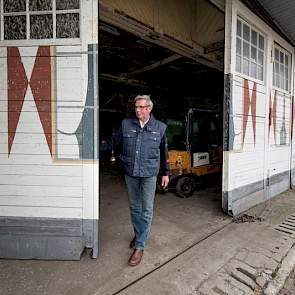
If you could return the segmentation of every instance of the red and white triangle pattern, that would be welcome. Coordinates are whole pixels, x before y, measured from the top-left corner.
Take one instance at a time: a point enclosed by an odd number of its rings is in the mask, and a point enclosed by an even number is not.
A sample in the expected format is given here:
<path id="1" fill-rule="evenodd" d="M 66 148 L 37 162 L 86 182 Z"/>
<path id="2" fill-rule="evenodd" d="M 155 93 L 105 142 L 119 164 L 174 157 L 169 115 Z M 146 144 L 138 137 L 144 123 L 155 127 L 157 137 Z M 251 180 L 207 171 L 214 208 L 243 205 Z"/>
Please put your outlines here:
<path id="1" fill-rule="evenodd" d="M 52 68 L 51 61 L 50 46 L 40 46 L 37 51 L 30 79 L 28 79 L 22 59 L 19 48 L 15 47 L 8 47 L 7 49 L 8 97 L 8 154 L 10 155 L 20 118 L 21 113 L 28 88 L 30 87 L 36 106 L 51 156 L 52 156 L 52 114 L 51 101 L 52 91 L 51 78 Z"/>
<path id="2" fill-rule="evenodd" d="M 252 121 L 253 134 L 254 138 L 254 145 L 256 142 L 256 110 L 257 96 L 257 92 L 256 88 L 257 88 L 256 82 L 253 83 L 252 94 L 250 100 L 250 94 L 249 81 L 246 79 L 244 79 L 243 84 L 243 108 L 242 129 L 242 145 L 244 145 L 248 119 L 250 116 Z M 251 116 L 249 114 L 251 108 Z"/>

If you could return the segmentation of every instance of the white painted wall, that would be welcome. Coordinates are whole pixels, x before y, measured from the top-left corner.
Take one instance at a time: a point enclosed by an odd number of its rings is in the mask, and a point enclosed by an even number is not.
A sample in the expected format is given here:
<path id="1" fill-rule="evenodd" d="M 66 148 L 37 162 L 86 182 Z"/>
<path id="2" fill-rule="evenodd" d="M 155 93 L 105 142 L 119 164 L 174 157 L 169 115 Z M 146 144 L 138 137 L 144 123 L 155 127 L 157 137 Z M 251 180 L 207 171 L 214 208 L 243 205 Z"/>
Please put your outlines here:
<path id="1" fill-rule="evenodd" d="M 233 118 L 235 134 L 234 139 L 233 150 L 228 151 L 224 151 L 223 192 L 230 193 L 228 209 L 236 213 L 243 211 L 252 206 L 289 188 L 290 183 L 288 174 L 284 180 L 284 184 L 277 190 L 269 190 L 267 186 L 267 179 L 270 179 L 270 186 L 274 175 L 280 175 L 285 172 L 290 172 L 291 166 L 291 147 L 290 143 L 291 133 L 291 96 L 293 92 L 293 85 L 290 92 L 286 93 L 277 92 L 277 105 L 276 136 L 279 137 L 279 131 L 282 125 L 283 111 L 283 99 L 285 96 L 285 118 L 287 135 L 287 145 L 281 145 L 275 144 L 274 138 L 273 123 L 269 126 L 269 117 L 270 97 L 273 96 L 274 88 L 272 85 L 272 75 L 273 67 L 272 52 L 274 43 L 278 43 L 292 54 L 292 62 L 294 59 L 294 48 L 284 40 L 239 1 L 232 1 L 230 0 L 226 2 L 226 24 L 225 73 L 232 74 L 233 82 L 231 87 Z M 236 72 L 235 68 L 236 60 L 236 25 L 238 16 L 242 19 L 265 37 L 266 44 L 265 53 L 265 60 L 264 81 L 262 82 Z M 243 95 L 245 91 L 245 79 L 248 79 L 250 101 L 252 101 L 252 97 L 254 85 L 256 82 L 256 140 L 254 140 L 253 121 L 253 112 L 250 104 L 248 115 L 243 113 L 243 106 L 244 102 Z M 260 195 L 256 193 L 252 196 L 245 196 L 242 202 L 236 192 L 259 181 L 263 182 L 263 188 Z M 245 120 L 245 115 L 247 115 L 247 122 L 244 135 L 242 125 Z"/>
<path id="2" fill-rule="evenodd" d="M 30 86 L 27 89 L 10 155 L 8 155 L 8 127 L 7 58 L 7 46 L 17 46 L 21 55 L 22 63 L 25 69 L 27 78 L 30 79 L 38 48 L 36 41 L 25 40 L 23 41 L 4 41 L 0 50 L 0 188 L 0 216 L 67 218 L 92 219 L 98 219 L 98 163 L 97 159 L 89 160 L 84 160 L 79 157 L 79 150 L 78 141 L 75 134 L 66 136 L 61 133 L 55 131 L 54 138 L 53 155 L 51 156 Z M 59 40 L 56 47 L 52 40 L 46 44 L 46 40 L 41 40 L 40 45 L 52 45 L 52 98 L 52 117 L 53 123 L 52 130 L 60 130 L 65 133 L 74 133 L 79 125 L 84 108 L 87 92 L 88 75 L 94 75 L 88 72 L 88 63 L 87 54 L 89 44 L 97 44 L 98 12 L 98 2 L 94 0 L 81 1 L 81 41 L 72 45 L 66 40 L 64 46 Z M 97 133 L 97 120 L 95 129 Z"/>

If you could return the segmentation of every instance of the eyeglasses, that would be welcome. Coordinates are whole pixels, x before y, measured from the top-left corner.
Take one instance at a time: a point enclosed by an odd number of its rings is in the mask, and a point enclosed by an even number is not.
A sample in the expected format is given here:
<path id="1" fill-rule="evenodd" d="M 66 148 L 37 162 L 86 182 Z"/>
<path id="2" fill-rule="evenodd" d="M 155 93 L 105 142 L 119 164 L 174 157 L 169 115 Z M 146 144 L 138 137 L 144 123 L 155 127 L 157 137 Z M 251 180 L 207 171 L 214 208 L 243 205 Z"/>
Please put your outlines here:
<path id="1" fill-rule="evenodd" d="M 143 106 L 135 106 L 135 109 L 138 109 L 143 110 L 143 109 L 148 107 L 151 105 L 147 105 Z"/>

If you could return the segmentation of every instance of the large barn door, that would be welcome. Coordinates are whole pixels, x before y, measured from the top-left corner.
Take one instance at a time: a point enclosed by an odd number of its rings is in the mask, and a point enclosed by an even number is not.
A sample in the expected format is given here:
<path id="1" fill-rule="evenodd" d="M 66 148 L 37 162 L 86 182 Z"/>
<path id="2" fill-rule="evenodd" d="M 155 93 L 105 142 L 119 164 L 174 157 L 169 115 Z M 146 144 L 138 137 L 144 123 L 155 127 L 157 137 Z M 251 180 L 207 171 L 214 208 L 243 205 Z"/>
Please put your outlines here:
<path id="1" fill-rule="evenodd" d="M 227 0 L 225 10 L 225 65 L 224 122 L 224 146 L 223 169 L 223 209 L 230 214 L 236 215 L 261 202 L 266 199 L 266 173 L 265 164 L 267 160 L 266 156 L 267 128 L 268 120 L 266 111 L 267 107 L 267 94 L 266 87 L 267 83 L 266 68 L 266 62 L 269 51 L 266 42 L 266 35 L 259 28 L 263 26 L 257 17 L 241 4 L 236 1 Z"/>
<path id="2" fill-rule="evenodd" d="M 275 43 L 273 47 L 272 58 L 273 63 L 272 72 L 272 80 L 269 107 L 270 112 L 269 145 L 269 197 L 272 197 L 286 190 L 290 187 L 290 176 L 291 146 L 290 142 L 291 124 L 291 73 L 291 54 L 282 47 Z"/>
<path id="3" fill-rule="evenodd" d="M 98 6 L 97 0 L 85 1 L 42 1 L 38 4 L 26 1 L 0 1 L 0 15 L 3 25 L 0 31 L 0 184 L 0 258 L 78 260 L 85 248 L 92 248 L 94 258 L 98 255 L 98 178 L 97 144 L 98 127 L 97 50 Z"/>

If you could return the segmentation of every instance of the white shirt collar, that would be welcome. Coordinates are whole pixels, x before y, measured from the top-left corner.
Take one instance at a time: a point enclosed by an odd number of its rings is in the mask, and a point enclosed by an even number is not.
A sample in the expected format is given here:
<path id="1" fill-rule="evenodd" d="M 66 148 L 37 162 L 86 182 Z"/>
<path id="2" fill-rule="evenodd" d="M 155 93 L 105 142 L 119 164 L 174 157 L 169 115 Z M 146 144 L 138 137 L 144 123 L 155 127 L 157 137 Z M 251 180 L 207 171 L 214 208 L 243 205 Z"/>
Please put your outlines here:
<path id="1" fill-rule="evenodd" d="M 145 128 L 144 127 L 147 123 L 149 120 L 149 118 L 147 121 L 143 122 L 140 120 L 139 119 L 140 123 L 141 128 Z"/>

